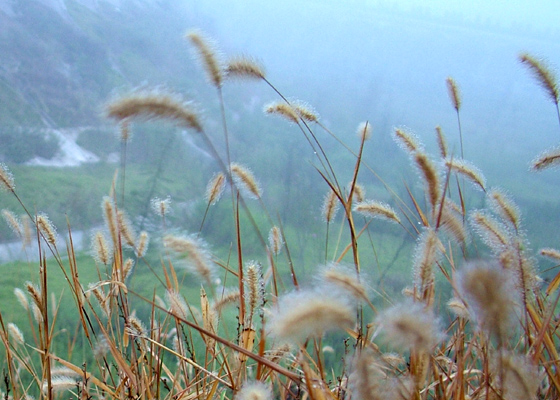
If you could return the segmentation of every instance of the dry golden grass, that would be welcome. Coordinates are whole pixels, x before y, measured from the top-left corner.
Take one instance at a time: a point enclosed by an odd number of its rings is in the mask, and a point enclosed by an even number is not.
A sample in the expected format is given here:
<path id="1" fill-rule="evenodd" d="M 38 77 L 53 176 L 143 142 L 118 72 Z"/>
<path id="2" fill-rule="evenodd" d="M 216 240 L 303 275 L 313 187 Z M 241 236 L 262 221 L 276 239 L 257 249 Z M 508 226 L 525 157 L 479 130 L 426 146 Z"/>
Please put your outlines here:
<path id="1" fill-rule="evenodd" d="M 218 201 L 229 181 L 235 229 L 231 234 L 232 258 L 225 263 L 213 255 L 199 236 L 162 233 L 161 274 L 144 258 L 149 242 L 146 231 L 136 235 L 113 193 L 102 201 L 105 230 L 92 237 L 99 279 L 87 286 L 81 279 L 69 235 L 68 257 L 63 259 L 56 248 L 56 232 L 43 215 L 32 216 L 17 195 L 13 177 L 6 166 L 0 165 L 0 184 L 17 198 L 43 243 L 38 280 L 13 291 L 29 321 L 31 335 L 26 335 L 0 312 L 0 338 L 3 348 L 1 397 L 6 399 L 51 398 L 105 399 L 242 399 L 262 400 L 455 399 L 557 399 L 560 395 L 560 368 L 558 319 L 560 272 L 541 288 L 535 264 L 523 233 L 521 215 L 512 198 L 499 189 L 488 188 L 488 194 L 464 187 L 463 179 L 486 191 L 488 186 L 481 173 L 465 160 L 450 158 L 441 129 L 437 129 L 441 163 L 435 163 L 416 136 L 400 128 L 392 133 L 421 175 L 420 193 L 405 187 L 410 199 L 404 200 L 387 184 L 388 203 L 367 201 L 357 178 L 363 164 L 363 146 L 372 133 L 369 124 L 359 125 L 360 150 L 349 168 L 352 178 L 349 188 L 341 188 L 334 170 L 308 122 L 322 129 L 315 113 L 297 103 L 291 104 L 265 79 L 263 69 L 248 58 L 233 58 L 227 66 L 220 65 L 206 39 L 196 33 L 189 35 L 220 98 L 225 76 L 259 78 L 281 97 L 264 110 L 295 122 L 321 161 L 317 176 L 328 190 L 322 214 L 328 225 L 342 222 L 332 260 L 310 283 L 299 283 L 281 224 L 274 225 L 261 197 L 261 188 L 248 168 L 229 162 L 229 146 L 224 160 L 213 146 L 194 112 L 178 98 L 161 93 L 139 93 L 108 104 L 108 115 L 119 122 L 149 118 L 166 119 L 201 133 L 220 168 L 207 187 L 205 221 L 209 207 Z M 365 239 L 372 219 L 357 224 L 354 213 L 396 222 L 395 226 L 418 241 L 410 262 L 410 287 L 403 290 L 408 299 L 383 298 L 383 310 L 372 303 L 371 293 L 377 290 L 363 271 L 365 249 L 383 252 Z M 239 213 L 244 212 L 261 241 L 263 262 L 244 260 Z M 73 310 L 72 315 L 60 315 L 58 294 L 51 296 L 47 282 L 53 268 L 60 268 L 67 283 Z M 181 262 L 189 265 L 201 284 L 199 301 L 189 302 L 183 297 L 177 269 Z M 140 263 L 154 272 L 154 292 L 148 299 L 135 292 L 132 270 Z M 244 197 L 257 197 L 270 230 L 268 243 L 253 220 L 254 208 L 246 208 Z M 557 95 L 547 73 L 529 58 L 524 57 L 551 97 Z M 7 209 L 2 215 L 21 238 L 29 235 L 18 217 Z M 461 102 L 456 83 L 450 78 L 446 81 L 458 118 Z M 488 199 L 489 209 L 469 210 L 464 198 L 466 194 L 481 201 Z M 282 283 L 279 271 L 281 250 L 291 275 Z M 154 208 L 162 219 L 167 214 L 169 204 L 158 199 Z M 544 248 L 540 253 L 557 261 L 560 257 L 558 250 Z M 66 354 L 54 348 L 64 336 Z M 542 159 L 534 167 L 552 165 L 556 160 Z M 221 287 L 214 281 L 218 273 L 228 285 Z M 457 181 L 457 190 L 447 191 L 451 178 Z M 325 344 L 325 332 L 333 331 L 333 341 Z M 222 125 L 226 142 L 228 137 L 225 117 Z M 473 260 L 473 255 L 487 255 L 484 260 Z M 73 326 L 61 324 L 60 320 L 73 321 Z M 136 312 L 139 304 L 148 312 Z M 326 360 L 334 353 L 335 363 Z M 126 124 L 126 139 L 131 137 Z"/>

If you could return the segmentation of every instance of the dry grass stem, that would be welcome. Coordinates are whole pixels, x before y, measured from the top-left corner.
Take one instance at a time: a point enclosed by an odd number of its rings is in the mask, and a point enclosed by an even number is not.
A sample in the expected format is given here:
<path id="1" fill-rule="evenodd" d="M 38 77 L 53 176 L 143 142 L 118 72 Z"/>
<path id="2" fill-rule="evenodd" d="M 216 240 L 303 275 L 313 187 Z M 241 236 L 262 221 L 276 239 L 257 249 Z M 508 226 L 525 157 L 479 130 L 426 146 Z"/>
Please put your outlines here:
<path id="1" fill-rule="evenodd" d="M 357 134 L 361 141 L 365 141 L 371 137 L 372 129 L 371 125 L 370 123 L 366 121 L 359 124 L 357 128 Z"/>

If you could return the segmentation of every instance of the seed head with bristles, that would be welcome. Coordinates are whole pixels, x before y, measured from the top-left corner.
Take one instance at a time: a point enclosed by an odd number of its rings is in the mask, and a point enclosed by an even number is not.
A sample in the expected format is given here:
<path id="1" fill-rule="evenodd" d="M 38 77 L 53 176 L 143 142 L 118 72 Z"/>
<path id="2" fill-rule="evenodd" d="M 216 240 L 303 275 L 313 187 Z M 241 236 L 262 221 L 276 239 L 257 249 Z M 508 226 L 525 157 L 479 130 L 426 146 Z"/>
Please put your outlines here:
<path id="1" fill-rule="evenodd" d="M 540 255 L 548 258 L 558 263 L 560 262 L 560 251 L 556 249 L 552 248 L 544 248 L 539 251 Z"/>
<path id="2" fill-rule="evenodd" d="M 209 284 L 211 285 L 214 267 L 209 253 L 206 248 L 206 244 L 200 238 L 192 236 L 180 236 L 168 235 L 163 238 L 164 246 L 172 250 L 179 255 L 187 256 L 187 266 L 195 273 L 205 280 Z"/>
<path id="3" fill-rule="evenodd" d="M 460 296 L 466 303 L 469 309 L 480 328 L 502 339 L 507 332 L 508 327 L 514 315 L 514 308 L 515 302 L 513 297 L 516 292 L 512 285 L 511 275 L 493 263 L 479 261 L 467 263 L 460 272 L 456 275 L 455 284 Z"/>
<path id="4" fill-rule="evenodd" d="M 284 244 L 284 243 L 280 229 L 276 226 L 275 226 L 270 229 L 268 240 L 269 238 L 269 246 L 271 251 L 273 255 L 278 255 L 282 248 Z"/>
<path id="5" fill-rule="evenodd" d="M 366 121 L 359 124 L 357 129 L 357 133 L 360 140 L 364 141 L 370 138 L 372 130 L 371 125 L 370 123 Z"/>
<path id="6" fill-rule="evenodd" d="M 327 223 L 331 223 L 335 217 L 338 210 L 340 206 L 338 197 L 335 192 L 331 190 L 325 197 L 323 202 L 322 209 L 322 214 L 324 219 Z"/>
<path id="7" fill-rule="evenodd" d="M 273 400 L 273 393 L 271 389 L 270 385 L 260 381 L 254 381 L 250 382 L 248 381 L 243 384 L 241 388 L 234 398 L 237 400 Z"/>
<path id="8" fill-rule="evenodd" d="M 151 203 L 152 210 L 158 215 L 162 217 L 166 216 L 171 210 L 171 199 L 168 195 L 165 199 L 162 199 L 158 197 L 153 198 L 150 203 Z"/>
<path id="9" fill-rule="evenodd" d="M 120 121 L 136 118 L 145 120 L 156 119 L 163 119 L 168 120 L 186 128 L 202 133 L 203 129 L 198 117 L 191 105 L 170 94 L 160 93 L 136 93 L 116 100 L 108 104 L 106 108 L 108 117 Z"/>
<path id="10" fill-rule="evenodd" d="M 463 160 L 457 159 L 449 159 L 449 158 L 445 160 L 445 166 L 468 179 L 475 187 L 479 188 L 484 191 L 486 183 L 485 179 L 483 175 L 475 166 L 468 162 Z"/>
<path id="11" fill-rule="evenodd" d="M 22 307 L 27 311 L 29 310 L 29 302 L 27 297 L 23 291 L 19 288 L 14 288 L 14 294 L 16 298 Z"/>
<path id="12" fill-rule="evenodd" d="M 384 334 L 391 344 L 401 348 L 412 349 L 419 351 L 431 351 L 432 348 L 443 339 L 443 334 L 440 330 L 439 326 L 439 322 L 432 310 L 426 309 L 422 303 L 414 303 L 410 301 L 405 301 L 386 310 L 376 318 L 376 322 Z"/>
<path id="13" fill-rule="evenodd" d="M 557 168 L 560 164 L 560 147 L 555 147 L 551 149 L 544 152 L 531 162 L 530 170 L 534 171 L 539 171 L 550 168 Z"/>
<path id="14" fill-rule="evenodd" d="M 125 211 L 123 210 L 117 210 L 117 220 L 119 231 L 126 244 L 131 247 L 134 248 L 136 240 L 136 234 L 133 229 L 130 221 Z"/>
<path id="15" fill-rule="evenodd" d="M 440 126 L 436 126 L 435 131 L 436 129 L 436 137 L 440 154 L 443 159 L 447 158 L 448 153 L 446 140 L 442 130 Z"/>
<path id="16" fill-rule="evenodd" d="M 11 173 L 6 165 L 2 163 L 0 163 L 0 186 L 4 189 L 8 191 L 13 192 L 15 188 L 14 179 L 12 173 Z"/>
<path id="17" fill-rule="evenodd" d="M 422 147 L 418 140 L 416 135 L 402 128 L 396 128 L 393 132 L 393 137 L 396 143 L 404 150 L 408 153 L 411 154 L 417 151 L 422 150 Z"/>
<path id="18" fill-rule="evenodd" d="M 2 215 L 6 222 L 10 228 L 18 237 L 23 238 L 23 228 L 20 222 L 18 217 L 12 212 L 6 209 L 2 209 Z"/>
<path id="19" fill-rule="evenodd" d="M 274 102 L 266 105 L 264 108 L 265 113 L 275 115 L 281 116 L 287 120 L 296 124 L 299 124 L 299 115 L 295 109 L 291 105 L 284 102 Z"/>
<path id="20" fill-rule="evenodd" d="M 21 330 L 13 323 L 8 323 L 8 329 L 10 336 L 16 343 L 16 344 L 21 345 L 25 343 L 24 335 L 23 334 Z"/>
<path id="21" fill-rule="evenodd" d="M 457 84 L 453 78 L 452 77 L 448 77 L 447 79 L 446 77 L 446 83 L 448 91 L 449 96 L 453 106 L 457 112 L 458 110 L 459 112 L 461 105 L 461 99 L 459 91 Z"/>
<path id="22" fill-rule="evenodd" d="M 139 236 L 135 249 L 137 258 L 143 258 L 146 253 L 148 247 L 149 241 L 149 235 L 146 231 L 142 231 Z"/>
<path id="23" fill-rule="evenodd" d="M 241 165 L 236 163 L 231 163 L 231 169 L 232 177 L 239 188 L 243 189 L 250 197 L 257 199 L 261 197 L 261 189 L 252 172 L 247 168 Z"/>
<path id="24" fill-rule="evenodd" d="M 308 122 L 318 122 L 319 116 L 315 110 L 308 104 L 302 101 L 298 100 L 294 100 L 290 102 L 290 104 L 298 115 L 302 119 Z"/>
<path id="25" fill-rule="evenodd" d="M 41 213 L 36 216 L 36 225 L 39 230 L 47 242 L 51 244 L 52 246 L 56 246 L 56 240 L 57 236 L 56 234 L 56 230 L 54 226 L 51 222 L 46 214 Z"/>
<path id="26" fill-rule="evenodd" d="M 211 42 L 203 33 L 197 30 L 194 30 L 187 32 L 186 37 L 192 43 L 196 50 L 197 54 L 200 58 L 209 79 L 214 86 L 221 87 L 223 79 L 223 73 L 219 60 L 218 62 L 217 52 L 214 45 Z"/>
<path id="27" fill-rule="evenodd" d="M 246 264 L 244 277 L 246 302 L 248 306 L 250 317 L 264 304 L 265 287 L 262 270 L 262 266 L 258 262 L 252 261 Z"/>
<path id="28" fill-rule="evenodd" d="M 438 172 L 434 164 L 428 156 L 423 152 L 419 151 L 414 154 L 414 160 L 424 180 L 428 199 L 433 213 L 435 211 L 440 200 L 441 192 Z"/>
<path id="29" fill-rule="evenodd" d="M 186 303 L 182 295 L 176 291 L 168 289 L 165 294 L 165 298 L 169 306 L 171 313 L 180 318 L 186 320 L 188 315 L 188 308 Z"/>
<path id="30" fill-rule="evenodd" d="M 271 334 L 283 342 L 303 343 L 306 339 L 312 336 L 321 336 L 325 331 L 337 328 L 342 329 L 351 327 L 354 321 L 354 308 L 342 297 L 328 293 L 310 290 L 301 290 L 282 296 L 278 301 L 278 308 L 273 312 L 269 324 Z"/>
<path id="31" fill-rule="evenodd" d="M 348 268 L 336 263 L 328 265 L 320 272 L 319 276 L 320 284 L 323 285 L 327 285 L 329 291 L 334 290 L 341 290 L 346 294 L 359 301 L 368 300 L 368 292 L 366 287 L 355 270 Z"/>
<path id="32" fill-rule="evenodd" d="M 434 229 L 428 228 L 419 236 L 414 255 L 413 267 L 415 279 L 415 284 L 421 293 L 428 287 L 434 284 L 434 274 L 433 270 L 435 265 L 438 260 L 440 254 L 439 245 L 440 247 L 440 242 Z"/>
<path id="33" fill-rule="evenodd" d="M 559 91 L 556 78 L 553 72 L 546 66 L 544 62 L 526 53 L 522 53 L 519 57 L 520 62 L 528 67 L 540 84 L 546 91 L 550 99 L 557 105 L 559 101 Z"/>
<path id="34" fill-rule="evenodd" d="M 92 252 L 94 259 L 98 262 L 102 264 L 107 265 L 111 262 L 112 254 L 112 249 L 107 242 L 105 235 L 101 231 L 97 231 L 92 238 Z"/>
<path id="35" fill-rule="evenodd" d="M 400 220 L 397 215 L 395 211 L 387 204 L 382 202 L 370 200 L 360 202 L 356 203 L 353 210 L 367 217 L 376 218 L 382 219 L 398 223 L 400 223 Z"/>
<path id="36" fill-rule="evenodd" d="M 520 214 L 519 209 L 517 206 L 506 193 L 499 189 L 493 188 L 488 194 L 488 199 L 489 199 L 491 208 L 499 215 L 517 231 L 520 227 Z"/>
<path id="37" fill-rule="evenodd" d="M 504 250 L 510 244 L 510 236 L 506 226 L 487 213 L 479 210 L 476 210 L 471 213 L 470 220 L 472 225 L 486 245 L 495 252 L 498 253 Z"/>
<path id="38" fill-rule="evenodd" d="M 259 80 L 265 78 L 265 74 L 264 69 L 258 62 L 253 59 L 249 58 L 245 56 L 239 56 L 233 58 L 228 61 L 226 66 L 225 71 L 227 78 L 250 79 L 255 79 Z"/>
<path id="39" fill-rule="evenodd" d="M 225 188 L 226 179 L 224 174 L 220 172 L 220 173 L 215 174 L 208 184 L 206 190 L 206 199 L 209 205 L 213 205 L 218 202 L 222 195 Z"/>
<path id="40" fill-rule="evenodd" d="M 365 188 L 360 184 L 355 182 L 354 186 L 353 195 L 353 200 L 357 203 L 359 203 L 365 201 L 365 197 L 366 193 Z M 349 192 L 352 185 L 352 182 L 347 186 L 349 186 L 348 190 Z"/>

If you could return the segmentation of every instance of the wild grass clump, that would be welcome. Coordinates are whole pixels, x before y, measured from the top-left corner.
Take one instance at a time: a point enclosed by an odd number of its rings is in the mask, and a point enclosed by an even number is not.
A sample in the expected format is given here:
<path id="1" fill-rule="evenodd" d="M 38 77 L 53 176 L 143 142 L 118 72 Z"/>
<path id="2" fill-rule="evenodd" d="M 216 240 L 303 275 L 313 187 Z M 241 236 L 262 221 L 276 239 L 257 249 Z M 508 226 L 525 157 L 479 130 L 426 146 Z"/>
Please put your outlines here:
<path id="1" fill-rule="evenodd" d="M 211 40 L 196 30 L 187 34 L 219 98 L 224 145 L 216 145 L 189 101 L 162 91 L 132 93 L 106 105 L 107 116 L 120 124 L 124 141 L 132 140 L 130 122 L 149 119 L 169 121 L 200 136 L 214 160 L 215 174 L 202 194 L 206 205 L 198 233 L 168 225 L 170 198 L 154 198 L 151 206 L 162 222 L 160 230 L 147 231 L 124 212 L 126 152 L 121 153 L 122 178 L 102 201 L 100 213 L 106 224 L 90 238 L 96 279 L 86 283 L 74 249 L 71 228 L 56 231 L 44 213 L 31 213 L 20 198 L 8 166 L 0 165 L 0 185 L 21 204 L 22 218 L 12 210 L 2 210 L 3 217 L 19 238 L 32 237 L 22 221 L 31 222 L 39 248 L 36 279 L 13 289 L 28 328 L 6 320 L 7 310 L 0 308 L 0 339 L 2 347 L 2 399 L 53 398 L 106 399 L 339 399 L 557 399 L 560 395 L 560 371 L 558 313 L 560 272 L 543 282 L 523 228 L 522 215 L 512 197 L 485 180 L 483 174 L 464 158 L 460 114 L 462 102 L 457 83 L 450 77 L 446 82 L 456 115 L 461 147 L 460 157 L 449 152 L 442 128 L 436 127 L 439 154 L 430 154 L 419 137 L 402 128 L 395 129 L 392 136 L 411 161 L 410 180 L 420 182 L 398 190 L 381 179 L 362 154 L 374 132 L 368 121 L 358 125 L 356 144 L 346 144 L 322 124 L 312 108 L 287 98 L 265 77 L 264 68 L 246 55 L 223 61 Z M 292 257 L 289 227 L 269 208 L 256 170 L 231 158 L 226 108 L 222 88 L 232 77 L 263 81 L 278 98 L 264 107 L 266 113 L 278 115 L 291 123 L 286 128 L 300 132 L 313 151 L 313 171 L 327 194 L 317 210 L 326 224 L 324 233 L 315 235 L 324 254 L 323 267 L 313 270 L 314 279 L 302 280 L 302 263 Z M 370 231 L 383 223 L 401 231 L 413 245 L 406 265 L 408 285 L 398 297 L 375 285 L 371 257 L 380 260 L 384 251 Z M 228 243 L 226 258 L 211 251 L 212 236 L 204 234 L 204 222 L 217 218 L 213 212 L 218 203 L 228 211 Z M 346 171 L 337 171 L 318 139 L 318 130 L 334 136 L 353 157 Z M 558 105 L 554 75 L 533 58 L 523 54 L 522 59 Z M 378 179 L 386 189 L 381 200 L 366 199 L 364 187 L 357 180 Z M 67 285 L 64 294 L 51 292 L 49 278 L 57 270 Z M 535 171 L 557 163 L 556 149 L 533 164 Z M 247 253 L 247 226 L 254 234 L 258 254 Z M 539 253 L 559 263 L 560 251 L 547 247 Z M 352 176 L 345 188 L 339 184 L 341 175 Z M 58 252 L 64 240 L 68 245 L 64 255 Z M 487 207 L 474 209 L 471 205 L 487 203 Z"/>

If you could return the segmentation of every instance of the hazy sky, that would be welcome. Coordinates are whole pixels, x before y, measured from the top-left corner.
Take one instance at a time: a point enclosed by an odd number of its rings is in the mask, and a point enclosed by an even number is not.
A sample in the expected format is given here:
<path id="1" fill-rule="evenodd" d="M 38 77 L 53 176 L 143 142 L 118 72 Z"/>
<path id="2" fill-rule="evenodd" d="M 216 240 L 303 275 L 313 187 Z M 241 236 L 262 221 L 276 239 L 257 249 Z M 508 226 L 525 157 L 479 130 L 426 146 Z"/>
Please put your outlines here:
<path id="1" fill-rule="evenodd" d="M 444 15 L 449 12 L 462 14 L 467 18 L 477 20 L 490 20 L 502 23 L 513 23 L 528 24 L 532 26 L 540 26 L 548 28 L 560 28 L 560 1 L 552 0 L 462 0 L 425 0 L 421 2 L 416 0 L 401 0 L 395 1 L 367 0 L 374 4 L 387 4 L 394 3 L 411 10 L 425 8 L 436 14 Z"/>

